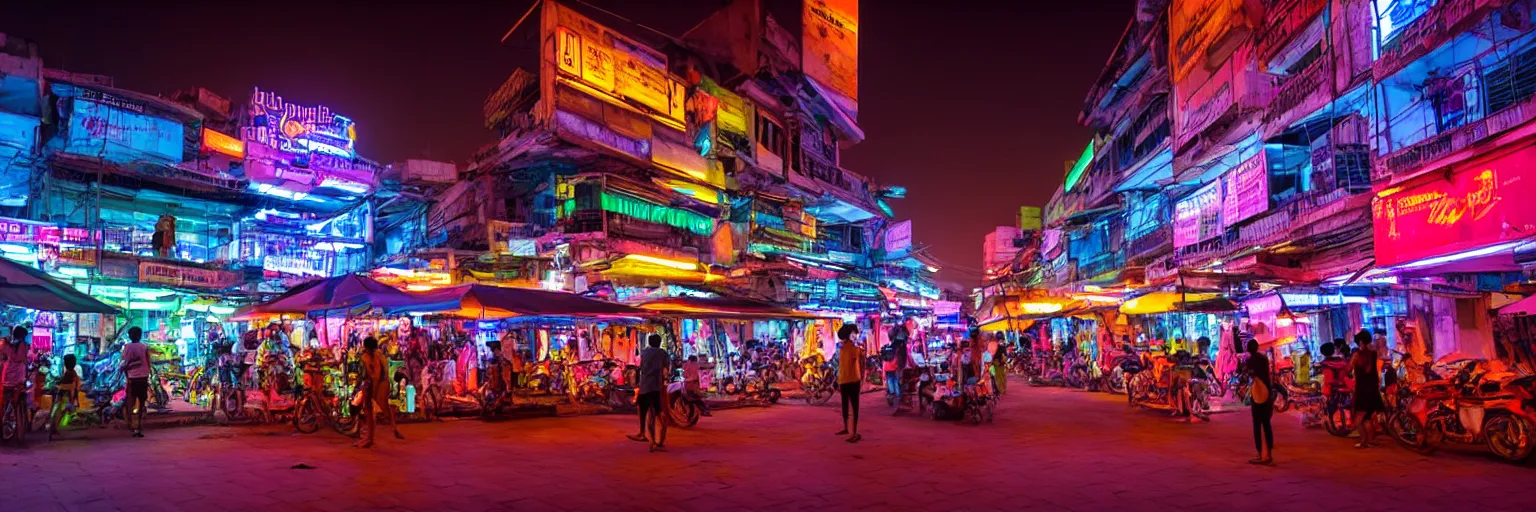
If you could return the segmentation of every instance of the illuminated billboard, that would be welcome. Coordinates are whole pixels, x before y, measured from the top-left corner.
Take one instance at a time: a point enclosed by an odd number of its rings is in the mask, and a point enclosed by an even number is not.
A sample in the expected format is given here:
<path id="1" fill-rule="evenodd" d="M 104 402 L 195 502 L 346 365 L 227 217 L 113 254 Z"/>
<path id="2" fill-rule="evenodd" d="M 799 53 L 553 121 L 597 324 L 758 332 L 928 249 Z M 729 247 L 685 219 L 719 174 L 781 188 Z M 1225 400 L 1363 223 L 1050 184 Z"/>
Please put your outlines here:
<path id="1" fill-rule="evenodd" d="M 355 158 L 355 126 L 351 119 L 334 113 L 326 106 L 311 107 L 288 103 L 275 93 L 262 91 L 258 88 L 253 93 L 248 107 L 249 125 L 242 128 L 242 138 L 249 144 L 261 144 L 287 153 L 298 154 L 320 153 L 347 158 Z"/>
<path id="2" fill-rule="evenodd" d="M 69 153 L 102 158 L 107 161 L 123 163 L 144 160 L 173 164 L 182 162 L 184 128 L 181 123 L 138 113 L 78 98 L 73 100 L 65 149 Z"/>
<path id="3" fill-rule="evenodd" d="M 858 0 L 806 0 L 803 9 L 802 66 L 805 75 L 847 99 L 841 106 L 856 116 L 858 95 Z"/>
<path id="4" fill-rule="evenodd" d="M 1536 194 L 1536 180 L 1531 179 L 1530 169 L 1536 168 L 1536 148 L 1528 147 L 1477 165 L 1468 165 L 1447 177 L 1438 175 L 1412 186 L 1390 188 L 1379 193 L 1372 205 L 1376 266 L 1385 267 L 1489 246 L 1502 242 L 1523 239 L 1536 230 L 1536 208 L 1529 207 L 1523 200 Z"/>
<path id="5" fill-rule="evenodd" d="M 603 100 L 647 109 L 680 130 L 683 126 L 686 91 L 684 85 L 669 75 L 667 56 L 595 22 L 564 6 L 552 2 L 547 4 L 545 18 L 545 37 L 554 36 L 553 59 L 559 80 Z"/>

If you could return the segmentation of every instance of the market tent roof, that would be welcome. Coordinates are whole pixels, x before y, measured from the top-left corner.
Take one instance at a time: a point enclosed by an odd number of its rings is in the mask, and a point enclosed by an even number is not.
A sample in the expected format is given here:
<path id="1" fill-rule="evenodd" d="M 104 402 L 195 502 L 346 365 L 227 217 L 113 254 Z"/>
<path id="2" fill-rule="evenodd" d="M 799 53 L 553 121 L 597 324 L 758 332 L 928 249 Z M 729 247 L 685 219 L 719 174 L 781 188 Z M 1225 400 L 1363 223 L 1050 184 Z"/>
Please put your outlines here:
<path id="1" fill-rule="evenodd" d="M 0 257 L 0 304 L 10 305 L 42 311 L 86 313 L 118 313 L 118 309 L 81 292 L 70 285 L 56 279 L 37 269 Z"/>
<path id="2" fill-rule="evenodd" d="M 1173 311 L 1196 310 L 1208 310 L 1198 308 L 1209 308 L 1215 309 L 1225 305 L 1216 300 L 1224 298 L 1218 293 L 1188 293 L 1172 291 L 1161 291 L 1145 294 L 1128 300 L 1121 304 L 1119 309 L 1121 313 L 1135 315 L 1164 313 Z"/>
<path id="3" fill-rule="evenodd" d="M 1497 310 L 1499 315 L 1529 315 L 1536 314 L 1536 294 L 1507 305 Z"/>
<path id="4" fill-rule="evenodd" d="M 647 302 L 639 305 L 640 308 L 660 313 L 702 318 L 776 319 L 814 319 L 820 316 L 749 299 L 719 297 L 710 298 L 692 297 L 670 297 Z"/>
<path id="5" fill-rule="evenodd" d="M 376 305 L 392 313 L 410 313 L 441 314 L 469 318 L 496 319 L 527 316 L 569 317 L 629 317 L 650 316 L 652 312 L 628 306 L 586 298 L 572 293 L 525 288 L 502 287 L 479 284 L 469 284 L 426 292 L 406 293 L 404 297 L 377 301 Z"/>
<path id="6" fill-rule="evenodd" d="M 1074 299 L 1059 297 L 1037 297 L 1027 299 L 1018 295 L 994 295 L 985 298 L 976 313 L 978 324 L 985 325 L 1004 320 L 1033 320 L 1061 316 L 1068 316 L 1074 311 L 1082 307 L 1083 303 Z"/>
<path id="7" fill-rule="evenodd" d="M 368 277 L 355 274 L 349 274 L 303 284 L 269 302 L 257 305 L 244 312 L 240 316 L 266 314 L 302 314 L 316 311 L 346 309 L 371 304 L 406 304 L 415 299 L 412 295 Z"/>

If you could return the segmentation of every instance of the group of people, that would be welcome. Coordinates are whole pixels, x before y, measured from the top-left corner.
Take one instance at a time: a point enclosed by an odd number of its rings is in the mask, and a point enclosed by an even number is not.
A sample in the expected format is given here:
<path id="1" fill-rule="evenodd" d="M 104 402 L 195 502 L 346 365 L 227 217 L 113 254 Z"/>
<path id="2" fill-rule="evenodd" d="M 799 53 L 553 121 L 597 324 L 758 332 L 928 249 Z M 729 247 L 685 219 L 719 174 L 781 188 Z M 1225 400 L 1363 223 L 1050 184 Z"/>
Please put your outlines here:
<path id="1" fill-rule="evenodd" d="M 664 451 L 667 432 L 667 420 L 662 416 L 668 412 L 668 392 L 672 363 L 672 355 L 661 347 L 663 338 L 658 334 L 650 334 L 647 338 L 647 346 L 640 351 L 640 363 L 636 386 L 639 427 L 637 433 L 627 436 L 630 440 L 648 443 L 650 451 Z M 842 427 L 835 435 L 845 436 L 845 442 L 856 443 L 863 439 L 859 432 L 860 396 L 867 363 L 867 354 L 857 341 L 858 329 L 854 324 L 845 324 L 837 331 L 838 343 L 836 356 L 838 391 L 841 403 Z M 682 366 L 684 377 L 684 389 L 691 393 L 699 393 L 699 371 L 696 357 L 690 357 Z"/>
<path id="2" fill-rule="evenodd" d="M 1375 440 L 1379 427 L 1376 423 L 1376 414 L 1386 409 L 1382 393 L 1383 384 L 1389 389 L 1396 384 L 1396 373 L 1389 368 L 1384 370 L 1371 333 L 1363 329 L 1354 335 L 1355 347 L 1352 351 L 1346 341 L 1340 338 L 1319 348 L 1323 356 L 1323 392 L 1329 395 L 1348 389 L 1352 391 L 1352 417 L 1358 419 L 1359 441 L 1354 447 L 1362 449 L 1377 446 Z M 1273 440 L 1274 386 L 1270 359 L 1259 349 L 1258 342 L 1249 338 L 1246 343 L 1247 358 L 1243 365 L 1252 382 L 1250 397 L 1254 442 L 1258 456 L 1248 462 L 1255 464 L 1269 464 L 1273 462 Z"/>

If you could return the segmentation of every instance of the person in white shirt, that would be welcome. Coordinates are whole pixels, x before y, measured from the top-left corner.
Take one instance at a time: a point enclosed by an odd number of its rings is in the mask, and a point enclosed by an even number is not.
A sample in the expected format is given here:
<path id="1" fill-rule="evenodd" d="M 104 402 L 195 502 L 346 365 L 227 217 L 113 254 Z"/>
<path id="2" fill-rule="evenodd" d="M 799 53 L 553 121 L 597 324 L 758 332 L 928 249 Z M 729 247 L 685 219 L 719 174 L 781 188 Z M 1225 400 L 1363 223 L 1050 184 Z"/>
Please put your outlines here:
<path id="1" fill-rule="evenodd" d="M 130 342 L 123 347 L 120 367 L 126 377 L 127 383 L 125 393 L 124 418 L 133 432 L 133 438 L 144 438 L 142 431 L 144 417 L 147 406 L 151 362 L 147 345 L 141 342 L 142 336 L 142 328 L 135 326 L 128 331 Z M 137 422 L 133 420 L 136 411 Z"/>

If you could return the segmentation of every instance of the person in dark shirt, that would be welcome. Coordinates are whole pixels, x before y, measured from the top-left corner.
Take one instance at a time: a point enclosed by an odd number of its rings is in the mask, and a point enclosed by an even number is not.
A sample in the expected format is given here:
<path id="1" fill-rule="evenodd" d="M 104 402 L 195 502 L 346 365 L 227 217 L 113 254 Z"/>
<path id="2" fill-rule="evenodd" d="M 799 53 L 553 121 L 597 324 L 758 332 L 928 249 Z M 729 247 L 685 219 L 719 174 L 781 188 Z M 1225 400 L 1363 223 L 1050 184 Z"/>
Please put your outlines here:
<path id="1" fill-rule="evenodd" d="M 650 334 L 647 341 L 649 346 L 641 351 L 641 361 L 637 386 L 637 402 L 640 430 L 637 434 L 628 436 L 632 441 L 650 441 L 651 451 L 664 450 L 665 425 L 660 415 L 664 413 L 662 395 L 666 386 L 666 371 L 670 357 L 666 351 L 660 348 L 662 338 L 657 334 Z"/>
<path id="2" fill-rule="evenodd" d="M 1372 347 L 1372 335 L 1367 331 L 1362 329 L 1354 337 L 1357 347 L 1350 364 L 1354 379 L 1354 393 L 1352 403 L 1360 434 L 1360 442 L 1355 445 L 1356 449 L 1376 446 L 1373 441 L 1375 430 L 1375 416 L 1384 410 L 1384 402 L 1380 394 L 1378 366 L 1378 355 Z"/>
<path id="3" fill-rule="evenodd" d="M 1253 464 L 1268 464 L 1272 462 L 1273 432 L 1271 421 L 1273 414 L 1273 398 L 1274 392 L 1271 378 L 1269 358 L 1259 351 L 1259 344 L 1255 341 L 1249 340 L 1246 347 L 1248 354 L 1246 369 L 1255 383 L 1262 383 L 1267 391 L 1263 401 L 1253 397 L 1251 408 L 1255 446 L 1259 457 L 1248 461 Z"/>

